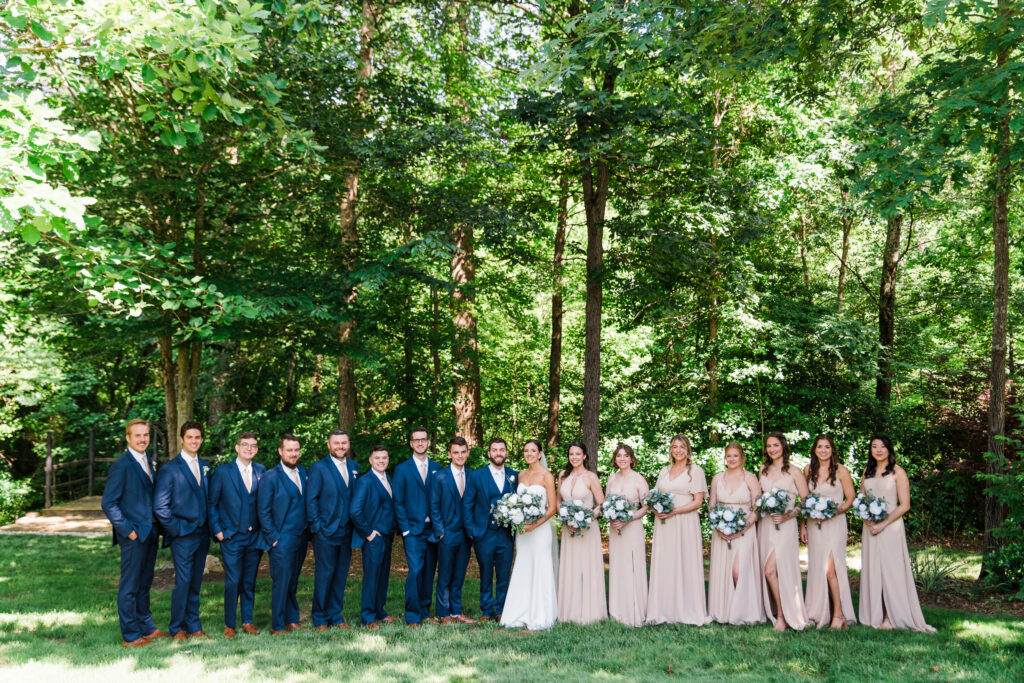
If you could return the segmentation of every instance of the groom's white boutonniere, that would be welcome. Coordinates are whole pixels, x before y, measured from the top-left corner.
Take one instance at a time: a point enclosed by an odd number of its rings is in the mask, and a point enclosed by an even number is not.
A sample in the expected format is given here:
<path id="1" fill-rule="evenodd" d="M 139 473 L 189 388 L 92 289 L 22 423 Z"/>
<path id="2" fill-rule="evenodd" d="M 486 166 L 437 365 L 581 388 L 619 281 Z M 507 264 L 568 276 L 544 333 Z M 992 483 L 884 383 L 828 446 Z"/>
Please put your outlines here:
<path id="1" fill-rule="evenodd" d="M 204 477 L 207 476 L 208 476 L 210 468 L 209 466 L 204 466 L 203 469 L 203 473 Z"/>

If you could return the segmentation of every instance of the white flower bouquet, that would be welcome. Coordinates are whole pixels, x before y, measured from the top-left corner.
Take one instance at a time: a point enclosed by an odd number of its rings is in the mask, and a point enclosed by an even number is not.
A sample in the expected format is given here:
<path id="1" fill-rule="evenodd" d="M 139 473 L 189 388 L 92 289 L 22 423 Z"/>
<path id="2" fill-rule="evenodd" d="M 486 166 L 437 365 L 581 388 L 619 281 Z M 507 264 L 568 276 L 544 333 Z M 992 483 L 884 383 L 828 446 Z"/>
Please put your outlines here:
<path id="1" fill-rule="evenodd" d="M 888 505 L 883 497 L 876 497 L 871 494 L 865 493 L 861 493 L 855 498 L 850 510 L 863 520 L 871 522 L 878 522 L 884 520 L 888 515 Z"/>
<path id="2" fill-rule="evenodd" d="M 818 530 L 821 528 L 821 523 L 835 516 L 838 511 L 838 503 L 833 499 L 811 492 L 803 502 L 799 511 L 799 515 L 806 519 L 812 519 L 816 521 Z"/>
<path id="3" fill-rule="evenodd" d="M 591 508 L 584 506 L 582 500 L 577 499 L 563 501 L 559 508 L 559 519 L 562 525 L 569 528 L 571 536 L 576 536 L 582 534 L 591 524 L 595 517 L 594 512 Z"/>
<path id="4" fill-rule="evenodd" d="M 492 505 L 491 512 L 494 520 L 497 525 L 522 533 L 526 525 L 537 521 L 543 517 L 544 512 L 541 497 L 525 492 L 521 494 L 515 493 L 505 494 Z"/>
<path id="5" fill-rule="evenodd" d="M 628 522 L 633 520 L 633 512 L 637 506 L 631 502 L 625 497 L 619 494 L 609 494 L 601 504 L 602 516 L 610 522 L 618 521 L 621 522 Z M 621 535 L 621 530 L 618 530 L 617 534 Z"/>
<path id="6" fill-rule="evenodd" d="M 718 531 L 724 536 L 730 536 L 739 532 L 745 529 L 747 525 L 746 517 L 747 513 L 743 508 L 731 508 L 720 503 L 709 509 L 709 523 L 712 529 Z M 731 548 L 731 539 L 727 542 L 729 550 Z"/>
<path id="7" fill-rule="evenodd" d="M 754 503 L 754 509 L 763 517 L 785 514 L 790 508 L 791 504 L 794 506 L 799 504 L 799 497 L 793 498 L 789 492 L 783 489 L 773 488 L 770 491 L 762 493 Z M 780 529 L 779 524 L 775 524 L 775 529 Z"/>
<path id="8" fill-rule="evenodd" d="M 643 503 L 653 511 L 661 513 L 669 513 L 673 511 L 674 507 L 674 494 L 669 492 L 663 492 L 656 489 L 652 489 L 644 496 Z M 664 524 L 666 520 L 662 519 L 660 523 Z"/>

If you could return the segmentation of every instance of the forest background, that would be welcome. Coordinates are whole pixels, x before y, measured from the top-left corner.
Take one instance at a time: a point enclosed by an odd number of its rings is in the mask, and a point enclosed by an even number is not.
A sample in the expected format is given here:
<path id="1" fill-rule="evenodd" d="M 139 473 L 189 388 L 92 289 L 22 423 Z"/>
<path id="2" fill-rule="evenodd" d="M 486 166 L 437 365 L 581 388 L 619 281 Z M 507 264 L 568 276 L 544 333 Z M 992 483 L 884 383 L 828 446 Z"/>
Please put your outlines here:
<path id="1" fill-rule="evenodd" d="M 726 441 L 741 441 L 754 469 L 767 431 L 783 431 L 802 465 L 815 434 L 830 431 L 857 478 L 873 432 L 889 432 L 913 485 L 912 535 L 983 537 L 985 580 L 1024 594 L 1024 501 L 1017 392 L 1024 258 L 1020 236 L 1024 9 L 1014 0 L 837 0 L 752 2 L 580 0 L 286 2 L 282 0 L 5 0 L 0 8 L 0 507 L 7 518 L 41 502 L 42 463 L 48 434 L 56 461 L 82 459 L 92 430 L 99 456 L 116 455 L 129 417 L 151 419 L 173 454 L 178 425 L 195 418 L 208 426 L 204 457 L 226 462 L 238 431 L 258 432 L 263 462 L 274 463 L 279 433 L 300 435 L 307 464 L 322 455 L 325 433 L 339 425 L 353 432 L 357 460 L 382 441 L 402 460 L 409 427 L 425 425 L 441 460 L 446 439 L 460 433 L 474 445 L 472 465 L 483 464 L 487 438 L 503 436 L 516 454 L 527 438 L 540 438 L 559 467 L 568 441 L 582 439 L 601 473 L 616 442 L 631 443 L 650 477 L 665 463 L 669 437 L 686 433 L 708 475 L 718 470 Z"/>

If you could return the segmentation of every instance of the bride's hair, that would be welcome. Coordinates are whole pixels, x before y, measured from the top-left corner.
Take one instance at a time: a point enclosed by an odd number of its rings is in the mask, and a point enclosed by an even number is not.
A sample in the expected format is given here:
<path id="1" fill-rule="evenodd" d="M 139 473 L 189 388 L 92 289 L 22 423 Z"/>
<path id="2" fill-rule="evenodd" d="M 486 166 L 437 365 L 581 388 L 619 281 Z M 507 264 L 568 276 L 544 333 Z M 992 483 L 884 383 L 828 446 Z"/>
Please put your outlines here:
<path id="1" fill-rule="evenodd" d="M 559 480 L 563 480 L 571 474 L 573 467 L 571 463 L 568 459 L 568 453 L 573 447 L 577 447 L 581 449 L 584 455 L 584 467 L 586 466 L 585 462 L 588 455 L 586 445 L 579 441 L 572 441 L 566 450 L 567 458 L 567 462 L 565 467 L 559 476 Z"/>
<path id="2" fill-rule="evenodd" d="M 541 464 L 547 469 L 547 463 L 542 444 L 536 439 L 530 439 L 525 442 L 523 447 L 525 452 L 525 447 L 530 444 L 534 444 L 537 448 L 539 453 L 539 459 Z"/>

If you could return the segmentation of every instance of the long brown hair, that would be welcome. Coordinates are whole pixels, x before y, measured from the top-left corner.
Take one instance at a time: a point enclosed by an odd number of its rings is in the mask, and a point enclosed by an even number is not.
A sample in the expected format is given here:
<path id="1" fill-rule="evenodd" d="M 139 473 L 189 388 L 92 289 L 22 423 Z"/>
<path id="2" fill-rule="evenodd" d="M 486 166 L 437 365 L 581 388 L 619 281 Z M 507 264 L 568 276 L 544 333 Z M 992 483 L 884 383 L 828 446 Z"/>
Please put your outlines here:
<path id="1" fill-rule="evenodd" d="M 670 439 L 670 445 L 678 440 L 685 448 L 687 456 L 687 474 L 689 475 L 691 472 L 693 462 L 692 451 L 692 445 L 689 439 L 685 435 L 677 434 Z M 670 460 L 673 461 L 669 464 L 674 464 L 670 451 Z"/>
<path id="2" fill-rule="evenodd" d="M 819 434 L 814 440 L 812 444 L 810 453 L 811 457 L 808 474 L 808 482 L 809 488 L 813 489 L 817 484 L 818 474 L 820 467 L 819 459 L 816 455 L 816 447 L 820 441 L 825 441 L 831 446 L 831 455 L 829 463 L 828 480 L 831 485 L 835 485 L 838 468 L 837 452 L 833 438 L 830 434 Z"/>
<path id="3" fill-rule="evenodd" d="M 633 448 L 627 444 L 620 442 L 616 447 L 611 456 L 611 464 L 613 468 L 618 469 L 616 462 L 617 456 L 619 452 L 624 452 L 630 457 L 631 468 L 636 469 L 638 462 Z"/>
<path id="4" fill-rule="evenodd" d="M 764 463 L 761 469 L 761 474 L 765 474 L 772 461 L 772 459 L 767 451 L 767 441 L 772 438 L 778 439 L 782 447 L 782 472 L 788 472 L 790 456 L 790 448 L 785 436 L 780 432 L 775 431 L 769 433 L 765 439 L 763 447 Z"/>

